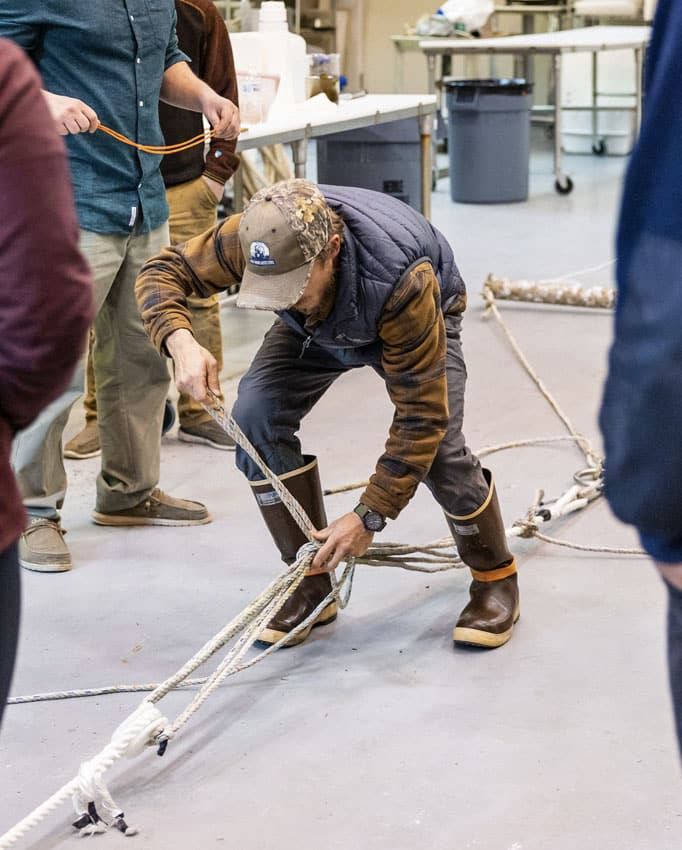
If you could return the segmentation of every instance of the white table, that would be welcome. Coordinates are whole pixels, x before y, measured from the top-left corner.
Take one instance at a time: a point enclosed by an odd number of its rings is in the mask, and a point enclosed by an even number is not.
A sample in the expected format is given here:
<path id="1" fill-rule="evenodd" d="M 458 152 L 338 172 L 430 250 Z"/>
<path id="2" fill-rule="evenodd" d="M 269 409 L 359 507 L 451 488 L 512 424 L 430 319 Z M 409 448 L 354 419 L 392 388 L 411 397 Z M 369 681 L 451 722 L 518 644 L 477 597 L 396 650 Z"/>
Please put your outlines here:
<path id="1" fill-rule="evenodd" d="M 522 33 L 534 33 L 536 29 L 536 21 L 538 17 L 545 17 L 550 20 L 551 24 L 543 29 L 551 30 L 562 29 L 565 24 L 571 28 L 573 19 L 573 3 L 546 3 L 535 5 L 529 5 L 517 3 L 511 4 L 506 4 L 499 2 L 495 6 L 491 19 L 509 14 L 522 16 Z M 398 92 L 402 91 L 404 84 L 404 68 L 403 64 L 404 54 L 411 52 L 419 52 L 419 44 L 426 36 L 395 34 L 390 36 L 394 49 L 394 90 Z M 455 37 L 470 38 L 469 33 L 462 33 Z M 499 29 L 493 21 L 493 31 Z M 556 20 L 556 24 L 551 23 Z"/>
<path id="2" fill-rule="evenodd" d="M 238 139 L 237 152 L 277 144 L 291 143 L 296 177 L 306 177 L 307 148 L 309 140 L 323 136 L 408 118 L 413 118 L 418 121 L 421 140 L 421 169 L 422 181 L 421 190 L 422 210 L 425 217 L 430 218 L 432 176 L 431 171 L 431 138 L 433 118 L 437 105 L 436 95 L 367 95 L 349 100 L 342 100 L 336 111 L 315 113 L 308 111 L 298 113 L 293 109 L 291 117 L 284 121 L 274 121 L 253 126 Z M 239 205 L 242 194 L 238 170 L 235 175 L 235 203 Z"/>
<path id="3" fill-rule="evenodd" d="M 562 170 L 561 131 L 561 90 L 562 56 L 568 53 L 587 52 L 593 55 L 593 81 L 592 102 L 590 106 L 569 108 L 576 110 L 591 110 L 593 117 L 593 127 L 596 141 L 597 54 L 603 51 L 631 49 L 634 53 L 636 70 L 634 83 L 636 124 L 638 130 L 641 120 L 642 96 L 642 75 L 644 51 L 650 37 L 651 28 L 643 26 L 597 26 L 580 29 L 571 29 L 556 32 L 462 41 L 455 39 L 427 39 L 420 41 L 419 47 L 427 60 L 429 90 L 434 92 L 436 57 L 446 55 L 484 54 L 489 55 L 501 54 L 526 56 L 539 55 L 550 55 L 553 60 L 553 105 L 539 109 L 552 109 L 554 116 L 554 164 L 555 186 L 559 194 L 569 194 L 573 187 L 573 181 Z M 622 107 L 600 107 L 599 110 L 610 109 L 622 109 Z"/>

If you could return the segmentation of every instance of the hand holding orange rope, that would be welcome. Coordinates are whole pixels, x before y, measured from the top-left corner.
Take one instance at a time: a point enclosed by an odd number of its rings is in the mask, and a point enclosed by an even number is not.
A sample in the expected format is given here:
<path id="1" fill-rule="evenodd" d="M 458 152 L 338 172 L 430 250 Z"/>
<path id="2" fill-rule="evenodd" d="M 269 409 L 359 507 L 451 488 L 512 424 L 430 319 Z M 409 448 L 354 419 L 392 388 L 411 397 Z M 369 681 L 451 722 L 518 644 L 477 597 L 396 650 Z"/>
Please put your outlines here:
<path id="1" fill-rule="evenodd" d="M 118 132 L 98 123 L 97 129 L 109 135 L 118 141 L 149 154 L 168 155 L 182 152 L 196 146 L 205 144 L 207 141 L 215 136 L 215 130 L 211 129 L 205 130 L 200 134 L 185 141 L 170 145 L 146 145 L 135 142 Z M 245 132 L 248 128 L 242 127 L 239 132 Z"/>

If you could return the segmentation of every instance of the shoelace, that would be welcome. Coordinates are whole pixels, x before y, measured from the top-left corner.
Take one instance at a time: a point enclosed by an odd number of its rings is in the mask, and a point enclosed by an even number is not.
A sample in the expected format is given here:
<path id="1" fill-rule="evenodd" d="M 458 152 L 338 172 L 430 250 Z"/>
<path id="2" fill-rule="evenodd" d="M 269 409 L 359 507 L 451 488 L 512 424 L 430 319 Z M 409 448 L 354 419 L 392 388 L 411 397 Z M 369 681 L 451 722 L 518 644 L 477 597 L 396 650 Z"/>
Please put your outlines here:
<path id="1" fill-rule="evenodd" d="M 23 534 L 27 534 L 34 530 L 45 527 L 51 527 L 55 526 L 56 528 L 62 536 L 66 535 L 66 530 L 62 528 L 58 521 L 45 518 L 35 518 L 30 521 Z"/>

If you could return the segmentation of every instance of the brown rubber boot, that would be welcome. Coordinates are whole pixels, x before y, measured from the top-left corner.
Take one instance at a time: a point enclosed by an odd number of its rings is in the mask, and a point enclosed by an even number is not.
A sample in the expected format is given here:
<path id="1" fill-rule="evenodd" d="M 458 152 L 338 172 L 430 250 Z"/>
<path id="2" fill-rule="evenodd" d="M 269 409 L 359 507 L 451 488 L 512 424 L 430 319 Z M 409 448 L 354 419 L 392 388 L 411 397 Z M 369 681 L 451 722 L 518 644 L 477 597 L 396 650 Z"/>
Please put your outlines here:
<path id="1" fill-rule="evenodd" d="M 304 620 L 328 594 L 332 588 L 331 576 L 327 573 L 304 577 L 300 584 L 258 638 L 261 643 L 274 644 Z M 299 548 L 308 540 L 268 481 L 253 481 L 251 485 L 263 517 L 285 564 L 294 563 Z M 317 529 L 324 528 L 327 524 L 316 457 L 306 456 L 304 466 L 279 477 L 286 488 L 302 506 Z M 328 624 L 337 618 L 337 604 L 333 600 L 307 627 L 284 645 L 288 647 L 297 645 L 305 641 L 314 627 Z"/>
<path id="2" fill-rule="evenodd" d="M 483 469 L 484 474 L 490 486 L 487 498 L 477 510 L 466 516 L 457 516 L 446 513 L 446 518 L 461 558 L 470 568 L 473 578 L 470 588 L 470 601 L 462 612 L 454 628 L 453 639 L 456 644 L 493 648 L 503 645 L 510 639 L 514 626 L 520 615 L 516 564 L 507 547 L 507 542 L 494 483 L 490 471 Z"/>

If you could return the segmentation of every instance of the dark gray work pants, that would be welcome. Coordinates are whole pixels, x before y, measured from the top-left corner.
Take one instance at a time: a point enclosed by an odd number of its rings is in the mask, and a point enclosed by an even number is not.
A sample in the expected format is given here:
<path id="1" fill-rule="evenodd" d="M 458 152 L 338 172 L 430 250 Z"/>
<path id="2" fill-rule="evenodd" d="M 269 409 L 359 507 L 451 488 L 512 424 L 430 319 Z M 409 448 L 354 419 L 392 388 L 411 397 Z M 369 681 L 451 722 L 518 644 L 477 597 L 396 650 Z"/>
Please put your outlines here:
<path id="1" fill-rule="evenodd" d="M 305 465 L 297 433 L 302 419 L 340 375 L 361 365 L 369 365 L 382 377 L 381 360 L 368 357 L 366 362 L 347 366 L 330 351 L 312 343 L 302 352 L 304 339 L 279 318 L 267 333 L 251 366 L 241 381 L 232 415 L 272 471 L 279 475 Z M 466 445 L 462 425 L 466 371 L 460 340 L 461 314 L 445 316 L 447 339 L 446 367 L 449 408 L 449 425 L 425 482 L 440 505 L 451 514 L 464 515 L 475 511 L 487 496 L 488 488 L 479 462 Z M 237 467 L 252 481 L 263 478 L 258 468 L 243 450 L 237 449 Z M 345 450 L 342 437 L 339 441 L 339 454 Z M 358 398 L 358 403 L 367 404 L 368 399 Z"/>

